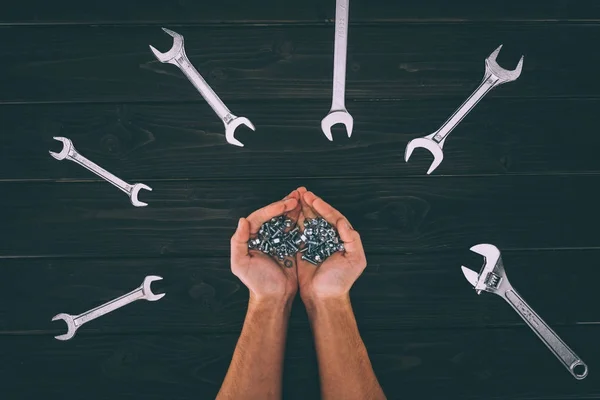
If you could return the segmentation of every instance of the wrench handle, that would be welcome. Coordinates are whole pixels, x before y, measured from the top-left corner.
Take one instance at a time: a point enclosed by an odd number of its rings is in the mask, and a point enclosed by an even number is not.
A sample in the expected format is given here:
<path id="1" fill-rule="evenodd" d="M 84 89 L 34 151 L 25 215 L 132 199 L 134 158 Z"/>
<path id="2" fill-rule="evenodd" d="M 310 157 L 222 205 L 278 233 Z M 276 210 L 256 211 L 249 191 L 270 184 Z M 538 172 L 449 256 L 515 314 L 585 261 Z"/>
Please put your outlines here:
<path id="1" fill-rule="evenodd" d="M 184 74 L 206 101 L 224 123 L 229 122 L 228 117 L 231 113 L 230 111 L 201 75 L 189 60 L 185 54 L 175 58 L 176 63 Z"/>
<path id="2" fill-rule="evenodd" d="M 69 159 L 85 168 L 104 179 L 127 194 L 130 194 L 132 186 L 101 167 L 78 153 L 74 150 L 73 154 L 69 154 Z"/>
<path id="3" fill-rule="evenodd" d="M 333 89 L 332 110 L 345 110 L 345 89 L 347 54 L 348 21 L 349 7 L 349 0 L 336 0 L 335 28 L 334 53 Z"/>
<path id="4" fill-rule="evenodd" d="M 478 87 L 469 97 L 450 117 L 438 130 L 433 137 L 433 140 L 438 143 L 441 143 L 464 118 L 478 103 L 487 93 L 497 85 L 499 78 L 486 71 L 484 78 Z"/>
<path id="5" fill-rule="evenodd" d="M 507 301 L 552 352 L 562 363 L 576 379 L 580 380 L 585 378 L 588 373 L 588 367 L 562 340 L 538 315 L 512 287 L 505 292 L 504 296 Z M 574 369 L 579 366 L 583 366 L 583 371 L 577 373 Z"/>
<path id="6" fill-rule="evenodd" d="M 110 301 L 104 304 L 86 312 L 74 318 L 74 323 L 77 328 L 84 324 L 108 313 L 124 306 L 143 297 L 142 288 L 139 288 L 120 297 Z"/>

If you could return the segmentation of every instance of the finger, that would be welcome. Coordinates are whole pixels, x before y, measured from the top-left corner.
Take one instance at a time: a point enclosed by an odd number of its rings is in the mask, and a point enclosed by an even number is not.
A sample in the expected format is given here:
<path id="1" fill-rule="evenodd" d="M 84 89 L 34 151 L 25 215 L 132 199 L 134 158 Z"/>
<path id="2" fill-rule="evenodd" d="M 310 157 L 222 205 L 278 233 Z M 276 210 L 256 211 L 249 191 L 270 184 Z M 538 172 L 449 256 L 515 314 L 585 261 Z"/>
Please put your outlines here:
<path id="1" fill-rule="evenodd" d="M 270 220 L 270 219 L 283 214 L 292 210 L 297 206 L 298 202 L 297 198 L 289 198 L 283 200 L 277 201 L 254 212 L 247 217 L 247 219 L 250 225 L 250 232 L 254 234 L 257 233 L 261 225 Z"/>
<path id="2" fill-rule="evenodd" d="M 304 195 L 302 195 L 300 201 L 301 208 L 301 212 L 300 216 L 298 220 L 298 225 L 303 226 L 305 220 L 308 219 L 312 219 L 317 217 L 317 215 L 310 205 L 304 200 Z M 305 190 L 303 193 L 302 189 L 306 190 L 304 189 L 306 188 L 299 188 L 298 191 L 302 194 L 307 192 Z"/>
<path id="3" fill-rule="evenodd" d="M 231 247 L 231 254 L 232 266 L 236 264 L 235 262 L 240 260 L 247 256 L 248 256 L 248 241 L 250 238 L 250 225 L 248 221 L 244 218 L 239 218 L 237 229 L 232 237 L 230 245 Z"/>
<path id="4" fill-rule="evenodd" d="M 297 189 L 297 190 L 300 195 L 303 196 L 307 191 L 306 187 L 302 186 Z"/>
<path id="5" fill-rule="evenodd" d="M 309 191 L 302 197 L 312 209 L 326 220 L 333 226 L 337 226 L 338 221 L 342 219 L 347 221 L 345 217 L 341 213 L 315 194 Z"/>
<path id="6" fill-rule="evenodd" d="M 290 198 L 296 198 L 298 201 L 300 198 L 300 194 L 297 189 L 293 189 L 288 195 L 283 198 L 283 200 Z"/>
<path id="7" fill-rule="evenodd" d="M 351 257 L 355 257 L 359 260 L 366 260 L 362 243 L 359 233 L 352 228 L 345 218 L 343 218 L 338 220 L 338 223 L 336 224 L 336 228 L 344 245 L 345 251 L 347 256 Z"/>
<path id="8" fill-rule="evenodd" d="M 298 190 L 293 190 L 289 195 L 284 198 L 284 200 L 290 198 L 294 198 L 297 200 L 297 204 L 295 208 L 291 210 L 287 213 L 288 218 L 292 219 L 295 222 L 297 222 L 301 213 L 302 208 L 301 207 L 300 200 L 301 196 Z"/>

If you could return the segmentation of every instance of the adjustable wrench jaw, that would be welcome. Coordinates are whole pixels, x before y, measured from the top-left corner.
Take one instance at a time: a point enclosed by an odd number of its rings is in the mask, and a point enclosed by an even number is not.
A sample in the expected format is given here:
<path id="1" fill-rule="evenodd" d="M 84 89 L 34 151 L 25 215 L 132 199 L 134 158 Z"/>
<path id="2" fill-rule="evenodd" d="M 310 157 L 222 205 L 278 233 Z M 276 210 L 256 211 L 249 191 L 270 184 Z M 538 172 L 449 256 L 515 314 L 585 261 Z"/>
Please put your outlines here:
<path id="1" fill-rule="evenodd" d="M 424 148 L 428 150 L 432 154 L 434 158 L 427 172 L 428 175 L 432 173 L 441 163 L 443 160 L 443 145 L 445 141 L 446 137 L 441 141 L 439 143 L 433 140 L 433 137 L 438 133 L 436 132 L 431 134 L 420 138 L 416 138 L 410 141 L 406 146 L 404 158 L 405 162 L 408 162 L 413 152 L 417 148 Z"/>
<path id="2" fill-rule="evenodd" d="M 470 248 L 470 250 L 484 257 L 484 263 L 479 274 L 464 266 L 460 266 L 465 277 L 479 294 L 483 291 L 495 294 L 503 297 L 507 290 L 511 288 L 510 282 L 507 279 L 499 249 L 490 244 L 479 244 Z"/>
<path id="3" fill-rule="evenodd" d="M 52 318 L 52 322 L 60 319 L 65 321 L 67 325 L 67 333 L 62 335 L 54 336 L 58 340 L 65 341 L 71 339 L 75 334 L 78 327 L 75 325 L 73 316 L 65 313 L 61 313 L 56 315 Z"/>
<path id="4" fill-rule="evenodd" d="M 484 80 L 488 79 L 492 76 L 496 77 L 497 81 L 495 82 L 494 87 L 506 83 L 511 82 L 517 79 L 520 75 L 522 71 L 524 56 L 521 57 L 515 69 L 513 70 L 508 70 L 501 67 L 497 64 L 496 60 L 499 53 L 503 45 L 500 45 L 497 49 L 492 52 L 485 61 L 485 73 Z"/>
<path id="5" fill-rule="evenodd" d="M 331 131 L 331 127 L 336 124 L 344 124 L 347 132 L 348 139 L 352 136 L 353 126 L 353 117 L 345 110 L 332 110 L 322 119 L 321 124 L 322 131 L 329 141 L 333 141 L 333 137 Z"/>
<path id="6" fill-rule="evenodd" d="M 149 46 L 152 52 L 159 61 L 163 63 L 169 63 L 177 66 L 176 58 L 183 55 L 185 58 L 184 37 L 176 32 L 173 31 L 166 28 L 162 28 L 163 31 L 170 35 L 174 39 L 172 48 L 168 52 L 164 53 L 160 52 L 155 48 L 151 45 Z"/>
<path id="7" fill-rule="evenodd" d="M 164 297 L 166 293 L 158 294 L 154 294 L 151 289 L 151 282 L 162 280 L 163 278 L 159 276 L 155 276 L 151 275 L 152 276 L 147 276 L 144 280 L 142 284 L 142 288 L 143 298 L 148 301 L 156 301 Z"/>
<path id="8" fill-rule="evenodd" d="M 67 138 L 63 137 L 54 137 L 52 138 L 63 143 L 63 149 L 58 153 L 50 151 L 49 152 L 50 155 L 54 158 L 58 160 L 63 160 L 68 157 L 73 149 L 74 151 L 74 147 L 71 140 Z"/>

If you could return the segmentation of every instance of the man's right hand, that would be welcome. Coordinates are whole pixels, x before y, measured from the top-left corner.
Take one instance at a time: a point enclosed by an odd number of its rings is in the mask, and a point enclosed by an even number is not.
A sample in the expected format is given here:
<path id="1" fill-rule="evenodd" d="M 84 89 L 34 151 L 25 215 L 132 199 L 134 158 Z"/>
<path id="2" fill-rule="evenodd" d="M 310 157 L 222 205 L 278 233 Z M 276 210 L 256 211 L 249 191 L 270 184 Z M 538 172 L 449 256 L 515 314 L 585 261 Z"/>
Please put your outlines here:
<path id="1" fill-rule="evenodd" d="M 303 187 L 299 188 L 302 211 L 299 221 L 300 227 L 305 219 L 311 219 L 321 216 L 336 228 L 345 247 L 345 251 L 335 253 L 318 266 L 312 264 L 301 259 L 302 253 L 297 253 L 298 278 L 300 294 L 306 306 L 315 301 L 339 299 L 348 299 L 350 288 L 366 267 L 366 259 L 359 233 L 354 230 L 346 218 L 337 210 L 316 195 Z"/>
<path id="2" fill-rule="evenodd" d="M 256 250 L 248 250 L 248 241 L 252 235 L 257 235 L 261 225 L 275 217 L 285 214 L 295 222 L 300 214 L 299 194 L 295 189 L 284 199 L 273 203 L 254 212 L 246 218 L 240 218 L 237 229 L 231 240 L 231 270 L 249 289 L 251 301 L 260 301 L 265 300 L 271 303 L 278 300 L 288 302 L 294 298 L 298 288 L 296 268 L 285 267 L 283 262 L 271 256 Z"/>

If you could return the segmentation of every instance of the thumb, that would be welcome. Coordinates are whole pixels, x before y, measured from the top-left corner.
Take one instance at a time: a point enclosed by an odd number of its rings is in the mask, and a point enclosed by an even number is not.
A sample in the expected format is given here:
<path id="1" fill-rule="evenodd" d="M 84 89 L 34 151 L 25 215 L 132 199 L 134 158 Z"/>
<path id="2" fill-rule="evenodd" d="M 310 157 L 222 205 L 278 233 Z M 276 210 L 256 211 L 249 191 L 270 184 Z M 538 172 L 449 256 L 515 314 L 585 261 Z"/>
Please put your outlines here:
<path id="1" fill-rule="evenodd" d="M 348 221 L 344 218 L 341 218 L 337 221 L 336 226 L 337 230 L 344 245 L 345 250 L 348 255 L 352 257 L 365 258 L 361 239 L 359 233 L 353 229 Z"/>
<path id="2" fill-rule="evenodd" d="M 240 260 L 247 256 L 248 256 L 248 241 L 250 238 L 250 225 L 248 221 L 244 218 L 239 218 L 237 229 L 231 239 L 231 260 L 233 261 Z"/>

